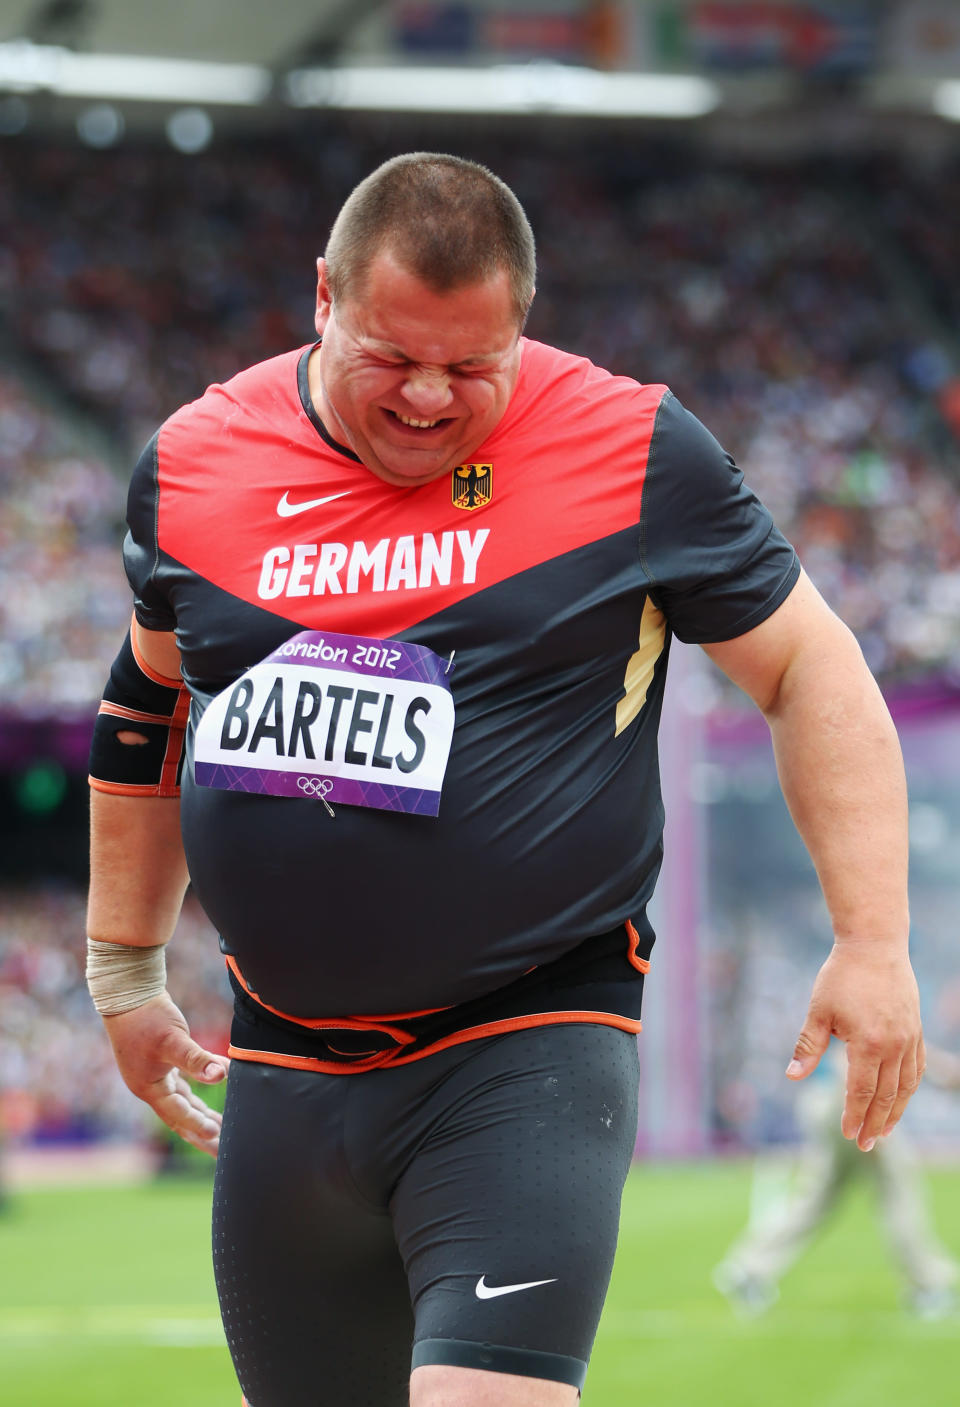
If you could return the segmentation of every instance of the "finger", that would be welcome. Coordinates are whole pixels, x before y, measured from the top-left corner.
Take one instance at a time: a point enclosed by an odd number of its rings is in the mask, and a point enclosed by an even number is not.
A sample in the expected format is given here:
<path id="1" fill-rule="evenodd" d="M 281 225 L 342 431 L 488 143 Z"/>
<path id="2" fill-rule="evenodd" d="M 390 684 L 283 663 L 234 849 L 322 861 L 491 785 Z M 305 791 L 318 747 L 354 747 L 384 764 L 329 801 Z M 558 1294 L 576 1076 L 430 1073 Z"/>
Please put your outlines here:
<path id="1" fill-rule="evenodd" d="M 219 1122 L 210 1118 L 200 1120 L 188 1120 L 176 1126 L 169 1125 L 172 1129 L 183 1141 L 214 1158 L 217 1156 L 221 1131 Z"/>
<path id="2" fill-rule="evenodd" d="M 830 1024 L 808 1013 L 807 1019 L 794 1047 L 793 1056 L 786 1070 L 787 1077 L 793 1080 L 800 1080 L 805 1078 L 815 1070 L 831 1039 Z"/>
<path id="3" fill-rule="evenodd" d="M 221 1117 L 214 1111 L 208 1109 L 204 1106 L 199 1107 L 178 1096 L 160 1099 L 152 1106 L 160 1118 L 174 1131 L 183 1137 L 191 1136 L 206 1139 L 218 1136 L 222 1123 Z"/>
<path id="4" fill-rule="evenodd" d="M 194 1127 L 198 1120 L 207 1123 L 212 1121 L 218 1129 L 222 1123 L 222 1116 L 220 1112 L 209 1107 L 205 1102 L 193 1089 L 181 1072 L 174 1072 L 176 1079 L 172 1097 L 175 1102 L 175 1107 Z"/>
<path id="5" fill-rule="evenodd" d="M 211 1157 L 216 1159 L 219 1151 L 219 1129 L 216 1134 L 200 1135 L 187 1130 L 178 1132 L 179 1137 L 185 1142 L 199 1151 Z"/>
<path id="6" fill-rule="evenodd" d="M 897 1098 L 883 1131 L 883 1136 L 890 1134 L 900 1119 L 908 1102 L 918 1088 L 922 1080 L 926 1064 L 925 1049 L 921 1038 L 915 1051 L 905 1058 L 901 1067 Z"/>
<path id="7" fill-rule="evenodd" d="M 916 1073 L 915 1063 L 912 1057 L 904 1061 L 900 1068 L 898 1088 L 894 1102 L 885 1120 L 880 1136 L 886 1137 L 893 1131 L 902 1116 L 907 1104 L 919 1085 L 919 1079 Z"/>
<path id="8" fill-rule="evenodd" d="M 206 1061 L 202 1070 L 196 1073 L 191 1070 L 191 1077 L 199 1082 L 211 1084 L 222 1082 L 229 1072 L 230 1060 L 225 1056 L 218 1056 L 212 1053 L 204 1051 L 202 1053 Z"/>
<path id="9" fill-rule="evenodd" d="M 841 1118 L 841 1129 L 844 1137 L 854 1140 L 858 1135 L 876 1091 L 880 1065 L 880 1059 L 869 1056 L 860 1048 L 855 1049 L 848 1045 L 847 1050 L 848 1061 L 844 1107 Z"/>
<path id="10" fill-rule="evenodd" d="M 218 1130 L 215 1135 L 196 1136 L 190 1133 L 185 1133 L 180 1135 L 185 1141 L 199 1151 L 208 1155 L 214 1159 L 218 1157 L 220 1135 Z"/>
<path id="11" fill-rule="evenodd" d="M 216 1111 L 212 1110 L 194 1093 L 189 1084 L 179 1072 L 173 1071 L 163 1083 L 165 1088 L 150 1100 L 151 1106 L 163 1122 L 187 1142 L 204 1151 L 216 1156 L 222 1122 L 222 1116 Z"/>
<path id="12" fill-rule="evenodd" d="M 216 1083 L 222 1081 L 227 1073 L 229 1062 L 227 1058 L 207 1051 L 191 1038 L 188 1033 L 179 1029 L 171 1029 L 163 1044 L 163 1056 L 175 1067 L 196 1081 L 203 1083 Z"/>
<path id="13" fill-rule="evenodd" d="M 871 1075 L 868 1066 L 858 1073 L 852 1066 L 847 1091 L 847 1104 L 842 1122 L 843 1131 L 847 1137 L 855 1137 L 858 1146 L 862 1151 L 869 1152 L 888 1123 L 897 1098 L 900 1085 L 901 1058 L 884 1061 L 878 1067 L 874 1066 L 875 1074 Z M 871 1095 L 866 1099 L 871 1078 L 875 1084 Z M 861 1109 L 862 1113 L 858 1126 L 857 1115 Z"/>

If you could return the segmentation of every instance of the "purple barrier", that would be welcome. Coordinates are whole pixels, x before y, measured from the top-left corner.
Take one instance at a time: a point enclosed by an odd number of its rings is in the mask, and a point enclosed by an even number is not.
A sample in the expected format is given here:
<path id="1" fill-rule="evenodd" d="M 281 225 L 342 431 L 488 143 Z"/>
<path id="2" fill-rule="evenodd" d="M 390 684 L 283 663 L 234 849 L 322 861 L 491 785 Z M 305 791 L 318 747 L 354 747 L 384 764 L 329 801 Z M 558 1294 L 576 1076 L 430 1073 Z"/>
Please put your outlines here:
<path id="1" fill-rule="evenodd" d="M 960 682 L 948 679 L 934 679 L 919 682 L 913 685 L 901 685 L 884 691 L 884 696 L 899 730 L 907 732 L 932 720 L 940 721 L 960 711 Z M 708 715 L 705 721 L 706 746 L 747 745 L 761 741 L 767 737 L 766 725 L 759 711 L 745 702 L 743 707 L 719 707 Z"/>
<path id="2" fill-rule="evenodd" d="M 56 761 L 67 771 L 85 773 L 92 731 L 94 710 L 92 706 L 89 717 L 82 716 L 70 719 L 42 717 L 25 717 L 0 713 L 0 771 L 13 771 L 39 759 L 50 759 Z"/>

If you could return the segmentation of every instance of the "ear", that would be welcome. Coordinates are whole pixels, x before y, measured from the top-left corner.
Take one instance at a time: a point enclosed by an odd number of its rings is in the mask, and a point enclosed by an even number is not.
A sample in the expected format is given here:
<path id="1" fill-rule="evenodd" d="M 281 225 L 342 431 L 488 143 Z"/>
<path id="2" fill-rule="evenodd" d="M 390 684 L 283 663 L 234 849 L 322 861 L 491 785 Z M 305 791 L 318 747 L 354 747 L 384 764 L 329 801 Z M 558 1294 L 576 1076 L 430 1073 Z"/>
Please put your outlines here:
<path id="1" fill-rule="evenodd" d="M 332 309 L 332 299 L 328 285 L 325 259 L 321 257 L 317 259 L 317 286 L 315 316 L 315 328 L 318 336 L 322 336 L 330 317 Z"/>

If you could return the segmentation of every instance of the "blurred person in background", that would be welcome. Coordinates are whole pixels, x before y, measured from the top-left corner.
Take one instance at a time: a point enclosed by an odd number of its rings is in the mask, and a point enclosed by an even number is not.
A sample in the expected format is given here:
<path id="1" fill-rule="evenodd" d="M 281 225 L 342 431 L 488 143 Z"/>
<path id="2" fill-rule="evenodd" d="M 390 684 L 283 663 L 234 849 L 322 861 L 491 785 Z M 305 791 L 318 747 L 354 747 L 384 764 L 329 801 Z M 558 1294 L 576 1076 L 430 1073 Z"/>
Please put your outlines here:
<path id="1" fill-rule="evenodd" d="M 755 1171 L 755 1198 L 748 1224 L 713 1272 L 713 1283 L 737 1310 L 751 1317 L 765 1312 L 778 1300 L 780 1279 L 809 1247 L 816 1233 L 833 1217 L 845 1193 L 857 1182 L 870 1182 L 876 1212 L 905 1285 L 905 1306 L 920 1318 L 937 1319 L 956 1313 L 957 1263 L 939 1240 L 931 1219 L 922 1172 L 912 1141 L 902 1125 L 866 1153 L 841 1136 L 839 1123 L 844 1101 L 847 1069 L 842 1047 L 833 1044 L 812 1078 L 797 1093 L 797 1120 L 803 1140 L 786 1186 L 774 1197 L 760 1195 L 766 1174 L 766 1160 L 759 1159 Z M 944 1088 L 960 1090 L 960 1058 L 927 1045 L 927 1080 Z"/>
<path id="2" fill-rule="evenodd" d="M 563 1407 L 582 1386 L 615 1251 L 620 1198 L 636 1137 L 640 995 L 654 936 L 645 912 L 659 871 L 662 819 L 655 741 L 671 634 L 698 643 L 761 708 L 772 730 L 783 788 L 821 879 L 836 933 L 786 1074 L 805 1079 L 836 1034 L 851 1052 L 841 1130 L 866 1150 L 895 1126 L 925 1066 L 917 994 L 907 951 L 905 784 L 896 732 L 855 641 L 803 575 L 795 554 L 714 438 L 660 385 L 641 385 L 522 335 L 536 277 L 533 237 L 517 198 L 483 166 L 423 152 L 389 160 L 356 188 L 337 218 L 318 270 L 315 343 L 260 364 L 175 413 L 145 450 L 131 485 L 125 558 L 136 610 L 99 713 L 93 750 L 88 982 L 126 1083 L 181 1135 L 217 1157 L 213 1253 L 227 1338 L 248 1407 L 312 1407 L 323 1399 L 430 1407 Z M 189 877 L 219 934 L 237 997 L 223 1125 L 188 1084 L 221 1080 L 227 1063 L 195 1041 L 166 991 L 163 955 Z"/>

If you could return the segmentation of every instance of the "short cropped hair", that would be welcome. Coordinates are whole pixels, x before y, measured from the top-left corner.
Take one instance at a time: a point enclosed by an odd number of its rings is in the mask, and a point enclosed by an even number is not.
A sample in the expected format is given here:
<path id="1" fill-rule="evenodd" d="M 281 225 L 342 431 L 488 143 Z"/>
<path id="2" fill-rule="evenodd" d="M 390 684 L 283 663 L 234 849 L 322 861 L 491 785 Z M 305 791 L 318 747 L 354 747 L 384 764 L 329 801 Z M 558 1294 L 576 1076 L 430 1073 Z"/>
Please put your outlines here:
<path id="1" fill-rule="evenodd" d="M 437 293 L 484 281 L 503 269 L 508 273 L 518 325 L 523 326 L 534 294 L 536 269 L 535 244 L 530 224 L 517 198 L 506 184 L 481 164 L 451 155 L 419 152 L 396 156 L 380 166 L 353 190 L 336 218 L 325 251 L 329 287 L 334 303 L 358 291 L 375 257 L 386 247 L 411 272 Z"/>

